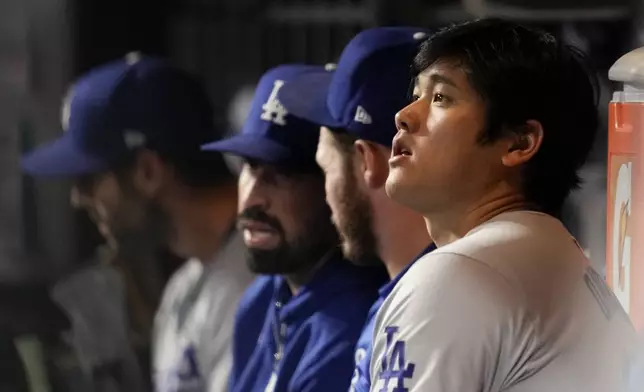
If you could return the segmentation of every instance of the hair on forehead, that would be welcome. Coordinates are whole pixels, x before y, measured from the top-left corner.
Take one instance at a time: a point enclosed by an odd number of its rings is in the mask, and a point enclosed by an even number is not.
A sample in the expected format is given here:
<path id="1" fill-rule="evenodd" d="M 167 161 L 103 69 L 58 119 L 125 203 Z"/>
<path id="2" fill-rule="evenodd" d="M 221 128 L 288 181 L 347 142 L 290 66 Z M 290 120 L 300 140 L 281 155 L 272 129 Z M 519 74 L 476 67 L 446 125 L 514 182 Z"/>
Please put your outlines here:
<path id="1" fill-rule="evenodd" d="M 412 64 L 417 76 L 440 61 L 452 62 L 464 72 L 471 87 L 482 98 L 486 113 L 484 128 L 480 139 L 481 143 L 491 142 L 520 131 L 530 119 L 539 122 L 543 129 L 543 142 L 538 152 L 525 166 L 523 177 L 523 189 L 527 198 L 541 206 L 544 211 L 551 212 L 558 210 L 569 193 L 580 185 L 578 171 L 585 162 L 594 142 L 598 126 L 598 113 L 599 85 L 597 75 L 588 64 L 585 55 L 578 49 L 560 42 L 553 35 L 542 30 L 525 26 L 506 20 L 491 18 L 467 22 L 445 28 L 423 42 Z"/>
<path id="2" fill-rule="evenodd" d="M 443 28 L 426 39 L 421 45 L 418 53 L 413 62 L 414 73 L 420 73 L 427 69 L 439 59 L 458 59 L 468 64 L 474 63 L 476 58 L 487 57 L 490 51 L 500 53 L 524 44 L 529 40 L 536 41 L 534 43 L 557 46 L 557 40 L 550 34 L 543 31 L 522 26 L 513 22 L 495 18 L 487 18 L 448 26 Z"/>
<path id="3" fill-rule="evenodd" d="M 487 18 L 445 27 L 424 41 L 413 61 L 412 68 L 416 78 L 422 73 L 439 62 L 460 69 L 466 73 L 470 82 L 479 94 L 486 98 L 505 84 L 519 88 L 526 88 L 522 85 L 531 80 L 525 76 L 532 73 L 534 87 L 543 86 L 538 77 L 545 75 L 546 79 L 559 79 L 564 86 L 570 73 L 581 74 L 591 83 L 596 105 L 599 99 L 597 76 L 589 69 L 585 54 L 575 47 L 561 43 L 551 34 L 540 29 L 525 26 L 506 20 L 495 18 Z"/>

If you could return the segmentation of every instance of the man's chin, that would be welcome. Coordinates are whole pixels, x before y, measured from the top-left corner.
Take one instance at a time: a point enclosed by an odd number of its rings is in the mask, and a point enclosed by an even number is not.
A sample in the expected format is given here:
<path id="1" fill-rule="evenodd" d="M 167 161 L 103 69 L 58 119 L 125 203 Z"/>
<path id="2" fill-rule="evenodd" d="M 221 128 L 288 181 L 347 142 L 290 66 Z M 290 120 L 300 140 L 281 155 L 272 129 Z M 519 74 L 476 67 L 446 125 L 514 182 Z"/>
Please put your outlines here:
<path id="1" fill-rule="evenodd" d="M 373 266 L 380 265 L 381 263 L 377 256 L 372 251 L 368 251 L 359 245 L 346 240 L 343 241 L 341 246 L 344 257 L 352 263 L 358 266 Z"/>
<path id="2" fill-rule="evenodd" d="M 270 249 L 248 248 L 247 265 L 250 271 L 256 274 L 265 274 L 270 275 L 288 273 L 291 271 L 285 271 L 279 263 L 280 259 L 278 250 L 274 249 Z"/>
<path id="3" fill-rule="evenodd" d="M 395 200 L 396 196 L 400 193 L 400 188 L 402 188 L 401 179 L 394 173 L 391 170 L 385 184 L 385 189 L 387 196 Z"/>

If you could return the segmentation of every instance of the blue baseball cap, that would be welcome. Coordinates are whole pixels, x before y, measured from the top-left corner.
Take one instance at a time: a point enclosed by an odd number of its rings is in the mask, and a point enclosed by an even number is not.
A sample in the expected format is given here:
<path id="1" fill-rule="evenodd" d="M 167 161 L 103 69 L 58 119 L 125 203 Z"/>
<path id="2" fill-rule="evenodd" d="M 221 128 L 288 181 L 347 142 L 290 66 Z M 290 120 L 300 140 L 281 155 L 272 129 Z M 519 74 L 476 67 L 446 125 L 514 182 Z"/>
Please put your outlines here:
<path id="1" fill-rule="evenodd" d="M 281 90 L 294 79 L 311 72 L 318 67 L 298 64 L 288 64 L 272 68 L 263 75 L 258 83 L 248 116 L 239 134 L 223 140 L 204 145 L 202 149 L 227 153 L 272 164 L 301 164 L 314 165 L 319 133 L 319 125 L 292 115 L 281 103 Z"/>
<path id="2" fill-rule="evenodd" d="M 365 30 L 356 35 L 344 49 L 336 66 L 318 67 L 285 86 L 280 93 L 282 103 L 290 113 L 331 129 L 343 130 L 361 139 L 373 141 L 386 146 L 391 146 L 396 130 L 394 118 L 395 114 L 409 103 L 408 93 L 412 77 L 412 61 L 418 50 L 420 44 L 428 37 L 429 30 L 411 27 L 380 27 Z"/>
<path id="3" fill-rule="evenodd" d="M 110 170 L 124 158 L 138 149 L 143 148 L 166 152 L 200 153 L 200 145 L 216 138 L 212 106 L 202 85 L 187 73 L 171 66 L 162 59 L 131 53 L 124 58 L 95 68 L 84 75 L 73 85 L 64 101 L 61 120 L 64 133 L 60 138 L 25 155 L 22 160 L 22 168 L 30 174 L 45 176 L 74 176 Z"/>

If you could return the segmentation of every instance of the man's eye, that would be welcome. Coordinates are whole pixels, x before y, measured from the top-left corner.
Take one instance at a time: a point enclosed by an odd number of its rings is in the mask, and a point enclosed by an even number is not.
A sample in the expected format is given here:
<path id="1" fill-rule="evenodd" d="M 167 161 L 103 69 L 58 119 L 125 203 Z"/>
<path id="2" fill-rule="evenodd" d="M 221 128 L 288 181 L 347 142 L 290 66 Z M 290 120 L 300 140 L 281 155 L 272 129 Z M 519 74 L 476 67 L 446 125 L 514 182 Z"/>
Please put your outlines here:
<path id="1" fill-rule="evenodd" d="M 420 96 L 415 94 L 413 94 L 411 98 L 411 101 L 414 102 L 420 99 Z"/>
<path id="2" fill-rule="evenodd" d="M 442 102 L 446 101 L 447 98 L 442 94 L 438 93 L 435 93 L 433 97 L 433 102 L 441 103 Z"/>

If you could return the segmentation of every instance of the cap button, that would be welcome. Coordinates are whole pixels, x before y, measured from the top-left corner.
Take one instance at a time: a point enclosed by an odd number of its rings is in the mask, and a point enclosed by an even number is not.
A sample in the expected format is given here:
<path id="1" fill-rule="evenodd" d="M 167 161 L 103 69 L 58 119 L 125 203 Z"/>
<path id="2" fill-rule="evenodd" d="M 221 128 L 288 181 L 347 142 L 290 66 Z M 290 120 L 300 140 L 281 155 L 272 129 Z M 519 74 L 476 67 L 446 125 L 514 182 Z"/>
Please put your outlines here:
<path id="1" fill-rule="evenodd" d="M 325 63 L 324 70 L 328 72 L 333 71 L 337 68 L 337 64 L 335 63 L 327 63 L 326 65 Z"/>
<path id="2" fill-rule="evenodd" d="M 420 40 L 426 38 L 427 36 L 428 35 L 424 32 L 420 32 L 420 31 L 413 34 L 413 38 L 416 40 Z"/>
<path id="3" fill-rule="evenodd" d="M 137 63 L 141 60 L 141 53 L 138 51 L 132 51 L 134 52 L 130 52 L 125 56 L 125 60 L 128 65 L 133 65 Z"/>

